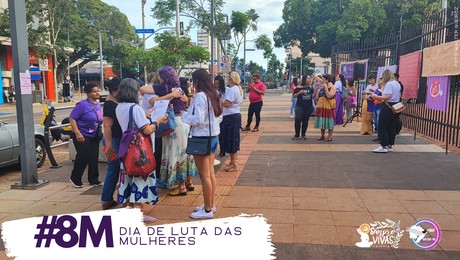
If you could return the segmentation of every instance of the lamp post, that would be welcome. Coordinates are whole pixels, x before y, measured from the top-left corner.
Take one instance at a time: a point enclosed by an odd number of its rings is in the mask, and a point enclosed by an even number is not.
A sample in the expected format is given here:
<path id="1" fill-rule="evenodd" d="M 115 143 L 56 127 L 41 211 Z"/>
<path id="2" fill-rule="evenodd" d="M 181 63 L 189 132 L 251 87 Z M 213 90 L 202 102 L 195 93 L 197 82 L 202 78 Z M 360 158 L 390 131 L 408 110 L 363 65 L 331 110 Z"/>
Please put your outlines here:
<path id="1" fill-rule="evenodd" d="M 99 33 L 99 42 L 100 60 L 100 89 L 103 89 L 104 79 L 103 61 L 102 50 L 102 35 L 100 30 Z"/>
<path id="2" fill-rule="evenodd" d="M 285 47 L 285 51 L 287 53 L 289 54 L 289 77 L 288 81 L 289 79 L 288 86 L 292 81 L 292 48 L 290 47 Z M 289 51 L 287 52 L 286 51 L 287 49 Z"/>
<path id="3" fill-rule="evenodd" d="M 255 51 L 255 49 L 247 49 L 246 46 L 246 42 L 255 41 L 253 40 L 246 40 L 246 34 L 244 35 L 243 50 L 243 72 L 244 84 L 243 89 L 244 87 L 243 95 L 243 99 L 246 99 L 246 94 L 245 96 L 246 91 L 245 90 L 245 86 L 247 86 L 246 77 L 246 70 L 245 72 L 246 66 L 246 51 Z"/>

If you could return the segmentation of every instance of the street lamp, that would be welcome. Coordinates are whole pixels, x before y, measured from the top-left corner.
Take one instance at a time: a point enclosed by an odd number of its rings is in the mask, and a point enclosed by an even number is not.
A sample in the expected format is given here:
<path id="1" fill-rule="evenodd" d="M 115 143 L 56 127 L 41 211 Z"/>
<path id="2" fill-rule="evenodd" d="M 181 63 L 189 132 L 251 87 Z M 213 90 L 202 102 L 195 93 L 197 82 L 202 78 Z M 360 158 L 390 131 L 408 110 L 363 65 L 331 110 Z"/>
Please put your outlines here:
<path id="1" fill-rule="evenodd" d="M 253 40 L 246 40 L 246 33 L 244 36 L 243 57 L 243 76 L 244 82 L 243 86 L 245 90 L 245 86 L 247 86 L 246 77 L 245 64 L 246 66 L 246 51 L 255 51 L 255 49 L 247 49 L 246 46 L 246 42 L 255 41 Z M 247 98 L 246 97 L 245 93 L 247 92 L 245 91 L 243 91 L 243 99 Z"/>
<path id="2" fill-rule="evenodd" d="M 285 47 L 285 51 L 288 55 L 289 53 L 289 67 L 290 65 L 289 72 L 289 83 L 288 83 L 289 85 L 292 81 L 292 48 L 290 47 Z M 287 50 L 289 51 L 286 51 Z"/>

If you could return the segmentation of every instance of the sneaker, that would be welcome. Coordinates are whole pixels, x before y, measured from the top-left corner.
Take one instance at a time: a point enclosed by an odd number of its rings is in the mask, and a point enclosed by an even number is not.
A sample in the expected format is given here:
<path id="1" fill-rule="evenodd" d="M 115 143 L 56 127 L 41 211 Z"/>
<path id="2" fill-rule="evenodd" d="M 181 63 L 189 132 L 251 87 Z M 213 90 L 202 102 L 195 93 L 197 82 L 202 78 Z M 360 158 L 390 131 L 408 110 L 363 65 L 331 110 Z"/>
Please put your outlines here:
<path id="1" fill-rule="evenodd" d="M 146 223 L 152 223 L 157 221 L 158 220 L 154 217 L 147 215 L 143 215 L 143 222 Z"/>
<path id="2" fill-rule="evenodd" d="M 70 179 L 70 181 L 75 188 L 82 188 L 83 186 L 84 185 L 80 182 L 75 182 L 71 180 L 73 179 Z"/>
<path id="3" fill-rule="evenodd" d="M 213 211 L 207 212 L 203 209 L 203 210 L 198 211 L 191 214 L 190 217 L 193 219 L 208 219 L 213 218 Z"/>
<path id="4" fill-rule="evenodd" d="M 249 126 L 248 126 L 244 128 L 243 127 L 242 131 L 250 131 L 251 130 Z"/>
<path id="5" fill-rule="evenodd" d="M 394 151 L 393 147 L 387 147 L 388 152 L 394 152 Z"/>
<path id="6" fill-rule="evenodd" d="M 292 140 L 296 140 L 301 139 L 297 136 L 294 136 L 290 139 Z"/>
<path id="7" fill-rule="evenodd" d="M 387 153 L 388 151 L 389 150 L 385 147 L 380 146 L 372 151 L 375 153 Z"/>
<path id="8" fill-rule="evenodd" d="M 380 139 L 376 138 L 371 141 L 375 142 L 380 142 Z"/>
<path id="9" fill-rule="evenodd" d="M 99 182 L 90 183 L 90 185 L 95 186 L 101 186 L 104 184 L 102 182 L 98 181 Z"/>
<path id="10" fill-rule="evenodd" d="M 300 138 L 303 140 L 307 140 L 308 139 L 304 136 Z"/>
<path id="11" fill-rule="evenodd" d="M 290 117 L 292 120 L 294 117 L 294 115 L 291 114 Z"/>
<path id="12" fill-rule="evenodd" d="M 194 211 L 196 212 L 204 210 L 204 203 L 203 205 L 197 206 Z M 216 206 L 213 206 L 212 208 L 212 212 L 215 213 L 216 213 L 217 209 L 216 210 Z"/>

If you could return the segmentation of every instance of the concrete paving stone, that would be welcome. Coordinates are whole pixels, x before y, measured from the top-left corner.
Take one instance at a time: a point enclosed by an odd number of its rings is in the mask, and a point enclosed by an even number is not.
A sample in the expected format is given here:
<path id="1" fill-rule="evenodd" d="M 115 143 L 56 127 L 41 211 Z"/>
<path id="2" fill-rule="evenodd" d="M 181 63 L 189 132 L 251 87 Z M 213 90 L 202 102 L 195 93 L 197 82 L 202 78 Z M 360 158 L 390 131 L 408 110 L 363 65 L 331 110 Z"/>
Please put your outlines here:
<path id="1" fill-rule="evenodd" d="M 235 208 L 221 207 L 223 208 L 218 207 L 217 210 L 216 216 L 217 216 L 220 218 L 233 217 L 238 216 L 242 214 L 250 215 L 257 214 L 262 214 L 260 211 L 260 209 L 250 208 Z"/>
<path id="2" fill-rule="evenodd" d="M 260 199 L 260 195 L 251 195 L 253 196 L 241 197 L 229 197 L 229 198 L 224 206 L 224 207 L 235 208 L 258 208 L 259 203 Z"/>
<path id="3" fill-rule="evenodd" d="M 377 178 L 370 176 L 363 178 L 361 180 L 355 179 L 351 179 L 350 177 L 349 183 L 350 186 L 356 189 L 368 189 L 381 190 L 385 190 L 385 187 L 382 181 Z"/>
<path id="4" fill-rule="evenodd" d="M 341 245 L 345 247 L 347 246 L 351 247 L 356 246 L 355 243 L 360 241 L 360 236 L 356 230 L 360 227 L 340 226 L 336 226 L 336 228 Z"/>
<path id="5" fill-rule="evenodd" d="M 8 213 L 12 214 L 17 213 L 34 204 L 36 202 L 34 201 L 28 201 L 12 200 L 8 200 L 8 202 L 6 203 L 0 203 L 0 213 Z"/>
<path id="6" fill-rule="evenodd" d="M 339 198 L 335 197 L 331 198 L 328 197 L 327 199 L 330 210 L 335 211 L 359 212 L 367 212 L 367 208 L 366 207 L 361 199 L 345 198 Z"/>
<path id="7" fill-rule="evenodd" d="M 294 225 L 292 224 L 286 224 L 276 223 L 271 225 L 272 239 L 271 238 L 272 243 L 293 243 L 294 237 L 293 239 L 294 229 Z"/>
<path id="8" fill-rule="evenodd" d="M 101 196 L 99 195 L 79 195 L 69 201 L 71 203 L 78 203 L 82 202 L 83 203 L 96 203 L 101 201 Z"/>
<path id="9" fill-rule="evenodd" d="M 293 187 L 294 185 L 295 180 L 292 179 L 294 178 L 289 177 L 287 178 L 267 178 L 264 180 L 263 181 L 263 186 L 266 187 Z"/>
<path id="10" fill-rule="evenodd" d="M 293 188 L 291 187 L 263 187 L 262 189 L 261 196 L 264 197 L 288 197 L 292 198 L 293 194 Z"/>
<path id="11" fill-rule="evenodd" d="M 377 199 L 363 199 L 363 201 L 365 205 L 369 212 L 374 213 L 382 212 L 387 213 L 409 213 L 405 207 L 397 200 Z"/>
<path id="12" fill-rule="evenodd" d="M 241 177 L 236 181 L 236 185 L 241 186 L 263 186 L 264 182 L 264 178 L 262 177 Z"/>
<path id="13" fill-rule="evenodd" d="M 281 209 L 263 208 L 258 208 L 256 211 L 257 214 L 261 214 L 266 218 L 268 223 L 271 224 L 281 224 L 279 223 L 286 224 L 292 224 L 295 222 L 294 211 L 289 209 L 285 209 L 279 210 Z"/>
<path id="14" fill-rule="evenodd" d="M 424 201 L 431 201 L 432 199 L 431 197 L 427 195 L 428 194 L 421 190 L 391 190 L 391 192 L 396 198 L 400 200 L 417 201 L 417 200 Z"/>
<path id="15" fill-rule="evenodd" d="M 161 204 L 165 205 L 184 206 L 190 205 L 199 198 L 203 197 L 202 196 L 198 194 L 192 195 L 193 194 L 188 194 L 185 196 L 168 196 L 164 198 L 161 202 Z"/>
<path id="16" fill-rule="evenodd" d="M 13 221 L 14 220 L 30 218 L 36 217 L 38 216 L 33 214 L 19 213 L 12 213 L 2 219 L 2 223 L 9 221 Z M 0 240 L 0 246 L 3 246 L 3 240 Z"/>
<path id="17" fill-rule="evenodd" d="M 175 220 L 188 221 L 190 220 L 189 216 L 194 210 L 194 206 L 184 206 L 162 205 L 158 205 L 156 208 L 149 213 L 150 215 L 154 216 L 158 219 Z"/>
<path id="18" fill-rule="evenodd" d="M 454 214 L 460 214 L 460 202 L 454 201 L 440 201 L 439 204 L 441 204 L 442 207 L 446 209 L 449 213 Z"/>
<path id="19" fill-rule="evenodd" d="M 360 197 L 356 190 L 352 189 L 339 189 L 325 188 L 324 191 L 326 195 L 327 198 L 345 198 L 356 199 L 360 199 Z"/>
<path id="20" fill-rule="evenodd" d="M 442 231 L 448 231 L 446 230 L 453 231 L 460 231 L 460 222 L 456 216 L 452 215 L 441 214 L 433 213 L 428 214 L 426 213 L 413 213 L 412 216 L 416 219 L 421 219 L 426 218 L 431 219 L 438 223 L 441 228 Z"/>
<path id="21" fill-rule="evenodd" d="M 236 197 L 240 196 L 244 197 L 251 196 L 257 195 L 255 196 L 260 196 L 260 195 L 262 191 L 263 187 L 257 186 L 234 186 L 231 191 L 230 196 L 234 196 Z"/>
<path id="22" fill-rule="evenodd" d="M 50 184 L 43 186 L 45 187 L 40 188 L 40 190 L 49 191 L 61 191 L 65 189 L 68 185 L 67 183 L 59 182 L 50 182 Z"/>
<path id="23" fill-rule="evenodd" d="M 388 190 L 380 189 L 356 189 L 356 191 L 359 195 L 361 199 L 396 199 L 392 193 Z"/>
<path id="24" fill-rule="evenodd" d="M 63 191 L 57 191 L 57 192 L 43 199 L 42 200 L 42 201 L 53 202 L 68 202 L 78 196 L 79 196 L 79 194 L 75 192 Z"/>
<path id="25" fill-rule="evenodd" d="M 39 189 L 35 190 L 21 190 L 11 189 L 11 190 L 4 192 L 0 193 L 0 200 L 14 200 L 35 201 L 39 201 L 57 192 L 55 191 L 47 191 Z"/>
<path id="26" fill-rule="evenodd" d="M 293 197 L 314 198 L 325 198 L 326 196 L 326 195 L 323 188 L 298 188 L 296 187 L 292 189 L 293 193 Z"/>
<path id="27" fill-rule="evenodd" d="M 375 259 L 396 259 L 396 257 L 393 249 L 385 248 L 359 248 L 355 246 L 342 246 L 342 255 L 343 259 L 360 259 L 365 260 L 370 259 L 368 260 Z"/>
<path id="28" fill-rule="evenodd" d="M 335 245 L 322 245 L 300 244 L 293 244 L 279 243 L 275 243 L 277 259 L 289 260 L 306 259 L 324 259 L 339 260 L 343 259 L 342 249 L 341 246 Z"/>
<path id="29" fill-rule="evenodd" d="M 445 259 L 453 259 L 455 258 L 450 258 L 448 254 L 446 252 L 442 251 L 432 251 L 428 250 L 428 251 L 417 249 L 411 249 L 413 250 L 405 249 L 396 249 L 395 248 L 394 253 L 396 255 L 397 259 L 438 259 L 442 260 Z"/>
<path id="30" fill-rule="evenodd" d="M 331 212 L 331 211 L 308 210 L 301 210 L 295 209 L 294 212 L 294 217 L 295 219 L 294 224 L 298 224 L 323 225 L 334 225 L 334 223 Z"/>
<path id="31" fill-rule="evenodd" d="M 2 221 L 2 219 L 7 218 L 5 217 L 12 215 L 9 213 L 0 213 L 0 221 Z"/>
<path id="32" fill-rule="evenodd" d="M 450 259 L 460 259 L 460 251 L 444 251 L 444 252 L 449 258 Z"/>
<path id="33" fill-rule="evenodd" d="M 325 198 L 318 198 L 298 197 L 294 197 L 293 200 L 293 206 L 294 210 L 330 210 L 327 199 Z"/>
<path id="34" fill-rule="evenodd" d="M 288 210 L 292 210 L 293 208 L 293 200 L 292 196 L 288 197 L 277 197 L 261 196 L 258 204 L 257 208 L 266 209 L 273 209 Z"/>
<path id="35" fill-rule="evenodd" d="M 442 231 L 441 236 L 441 240 L 439 246 L 445 251 L 460 251 L 460 242 L 459 244 L 460 238 L 460 231 L 451 231 L 445 230 L 447 231 L 442 230 L 442 226 L 441 228 Z"/>
<path id="36" fill-rule="evenodd" d="M 397 223 L 399 220 L 401 228 L 408 228 L 416 223 L 416 220 L 413 215 L 412 215 L 408 213 L 403 213 L 377 212 L 372 212 L 371 214 L 375 221 L 386 221 L 386 219 L 389 219 Z"/>
<path id="37" fill-rule="evenodd" d="M 294 226 L 294 243 L 316 244 L 325 245 L 340 245 L 340 243 L 336 229 L 333 225 L 328 226 L 322 225 L 297 224 L 296 224 Z"/>
<path id="38" fill-rule="evenodd" d="M 91 205 L 94 203 L 79 203 L 75 202 L 69 203 L 47 202 L 37 202 L 32 205 L 27 207 L 17 212 L 27 214 L 32 214 L 37 216 L 50 215 L 59 215 L 73 213 L 78 213 L 82 212 Z"/>
<path id="39" fill-rule="evenodd" d="M 366 212 L 349 212 L 335 211 L 331 211 L 332 214 L 334 225 L 339 226 L 354 227 L 358 227 L 362 224 L 365 223 L 369 223 L 373 221 L 374 221 L 374 219 L 370 213 Z"/>
<path id="40" fill-rule="evenodd" d="M 432 201 L 412 201 L 400 200 L 401 204 L 407 209 L 409 213 L 429 213 L 434 214 L 438 213 L 439 214 L 448 214 L 449 212 L 444 209 L 438 202 Z"/>

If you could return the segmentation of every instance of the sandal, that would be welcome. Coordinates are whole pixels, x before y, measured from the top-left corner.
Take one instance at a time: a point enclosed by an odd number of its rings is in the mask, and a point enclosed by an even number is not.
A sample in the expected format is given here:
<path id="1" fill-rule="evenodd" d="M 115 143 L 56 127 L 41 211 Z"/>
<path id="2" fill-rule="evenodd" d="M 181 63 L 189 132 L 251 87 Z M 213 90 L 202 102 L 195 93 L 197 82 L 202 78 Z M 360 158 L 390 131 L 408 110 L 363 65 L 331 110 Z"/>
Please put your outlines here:
<path id="1" fill-rule="evenodd" d="M 256 127 L 252 129 L 251 132 L 258 132 L 259 131 L 258 127 Z"/>
<path id="2" fill-rule="evenodd" d="M 229 167 L 228 167 L 224 170 L 227 172 L 234 172 L 238 170 L 238 166 L 236 164 L 234 165 L 233 165 Z"/>
<path id="3" fill-rule="evenodd" d="M 248 127 L 246 127 L 241 130 L 243 131 L 248 131 L 252 130 Z"/>
<path id="4" fill-rule="evenodd" d="M 332 140 L 331 136 L 330 138 L 325 139 L 326 142 L 331 142 Z"/>
<path id="5" fill-rule="evenodd" d="M 190 183 L 190 184 L 187 185 L 186 183 L 186 190 L 189 191 L 194 191 L 195 189 L 194 185 Z"/>
<path id="6" fill-rule="evenodd" d="M 316 140 L 320 141 L 325 140 L 325 138 L 326 137 L 322 136 Z"/>
<path id="7" fill-rule="evenodd" d="M 184 190 L 186 191 L 181 191 L 177 188 L 169 192 L 169 195 L 172 196 L 186 196 L 187 194 L 187 189 Z"/>

